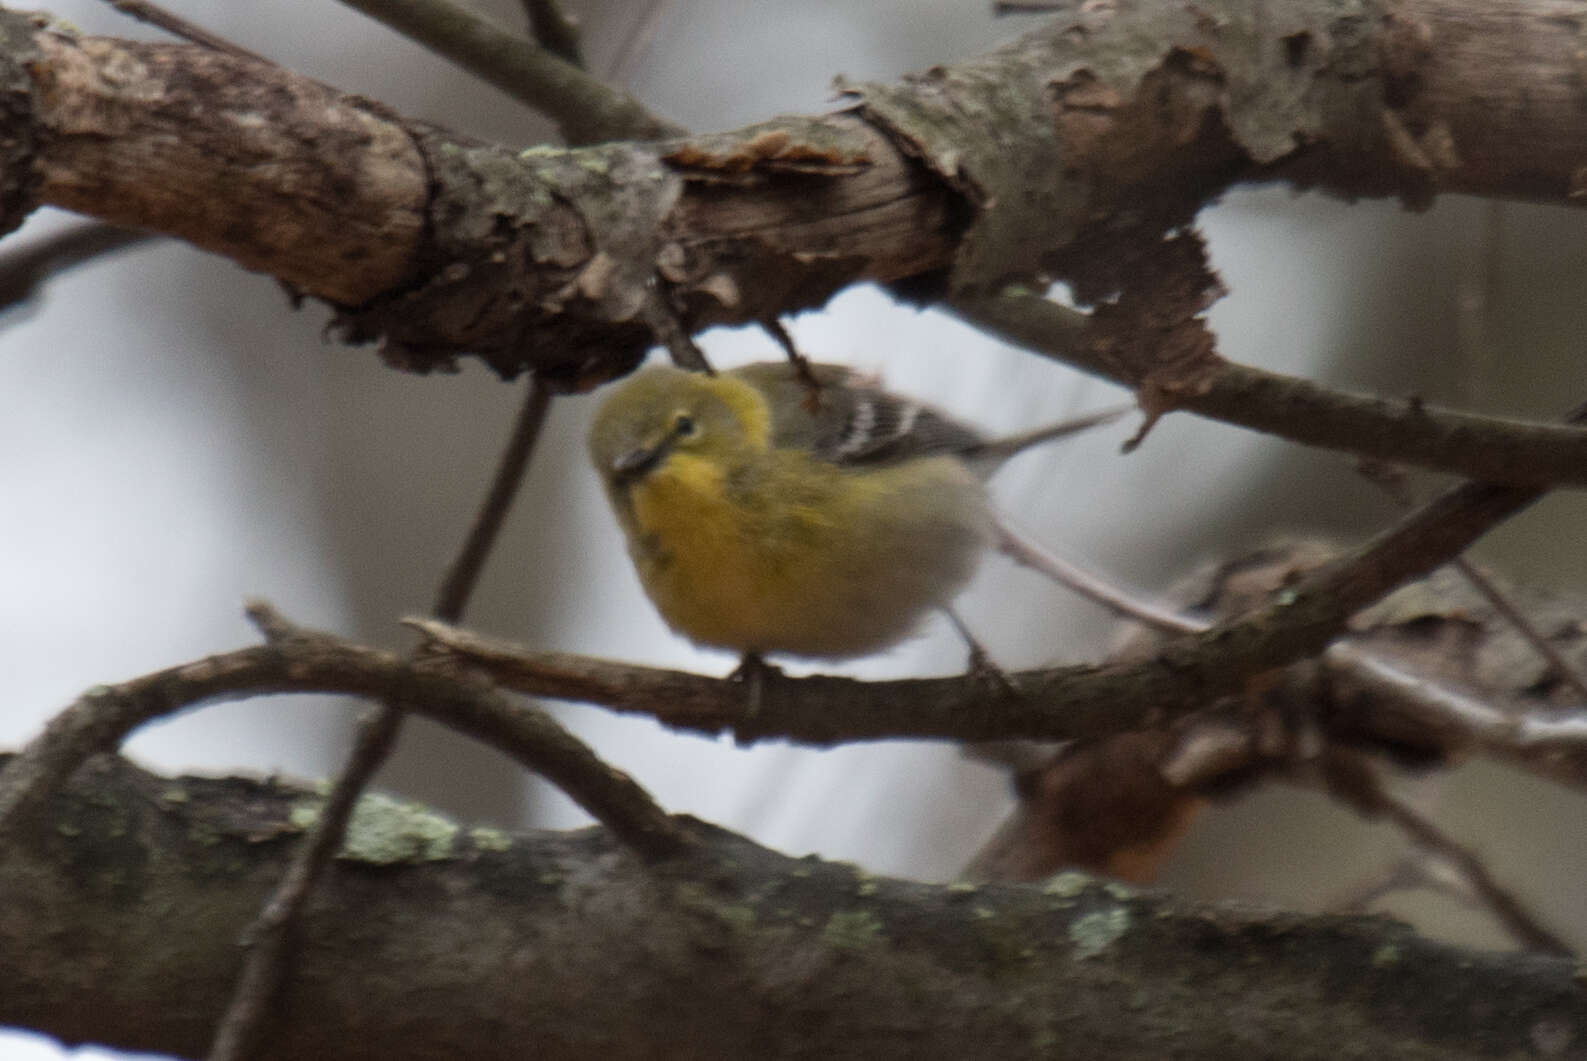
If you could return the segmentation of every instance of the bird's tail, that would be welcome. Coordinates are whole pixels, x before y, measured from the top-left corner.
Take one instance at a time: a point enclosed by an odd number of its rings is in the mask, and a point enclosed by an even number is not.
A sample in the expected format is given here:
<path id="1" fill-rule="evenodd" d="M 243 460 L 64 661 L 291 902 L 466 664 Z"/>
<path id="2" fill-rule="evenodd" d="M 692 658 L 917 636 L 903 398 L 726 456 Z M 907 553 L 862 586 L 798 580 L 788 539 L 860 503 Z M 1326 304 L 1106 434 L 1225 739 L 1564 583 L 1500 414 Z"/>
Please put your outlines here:
<path id="1" fill-rule="evenodd" d="M 988 476 L 1010 458 L 1031 447 L 1074 434 L 1115 421 L 1135 409 L 1135 405 L 1124 405 L 1094 412 L 1029 431 L 986 441 L 964 451 L 961 455 Z"/>

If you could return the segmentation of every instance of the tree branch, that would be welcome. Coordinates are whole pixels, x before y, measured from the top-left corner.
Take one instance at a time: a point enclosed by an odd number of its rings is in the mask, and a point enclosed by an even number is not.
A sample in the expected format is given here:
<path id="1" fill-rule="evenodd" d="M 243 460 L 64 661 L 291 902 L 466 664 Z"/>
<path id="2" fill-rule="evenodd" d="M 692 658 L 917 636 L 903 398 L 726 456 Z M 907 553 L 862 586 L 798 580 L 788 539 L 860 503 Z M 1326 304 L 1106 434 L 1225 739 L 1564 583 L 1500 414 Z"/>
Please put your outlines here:
<path id="1" fill-rule="evenodd" d="M 86 223 L 61 230 L 24 249 L 12 251 L 0 258 L 0 312 L 9 311 L 34 299 L 48 280 L 79 265 L 91 262 L 156 238 L 153 234 L 120 229 L 100 223 Z"/>
<path id="2" fill-rule="evenodd" d="M 267 1058 L 325 1058 L 329 1061 L 540 1058 L 741 1057 L 998 1058 L 1228 1058 L 1252 1043 L 1281 1043 L 1294 1061 L 1349 1056 L 1442 1059 L 1527 1056 L 1536 1042 L 1579 1042 L 1587 1030 L 1587 1004 L 1570 961 L 1527 955 L 1486 955 L 1430 943 L 1383 919 L 1316 917 L 1190 906 L 1068 873 L 1041 887 L 936 887 L 869 877 L 849 866 L 789 859 L 717 831 L 671 873 L 646 868 L 603 831 L 522 837 L 459 828 L 422 809 L 372 804 L 317 898 L 295 980 Z M 195 1057 L 202 1049 L 239 958 L 232 941 L 301 837 L 301 820 L 318 804 L 313 793 L 276 783 L 158 778 L 108 757 L 81 775 L 36 835 L 0 850 L 0 1021 L 63 1038 Z"/>
<path id="3" fill-rule="evenodd" d="M 486 681 L 352 644 L 325 634 L 299 633 L 262 646 L 219 655 L 154 673 L 116 686 L 98 686 L 54 717 L 42 732 L 0 772 L 0 849 L 17 842 L 41 816 L 54 794 L 92 755 L 113 750 L 140 724 L 193 706 L 276 692 L 335 692 L 386 702 L 393 700 L 496 747 L 550 780 L 595 818 L 647 856 L 665 858 L 690 845 L 689 834 L 629 777 L 601 761 L 588 748 L 537 708 L 510 701 Z"/>
<path id="4" fill-rule="evenodd" d="M 1574 950 L 1532 914 L 1515 894 L 1499 882 L 1476 854 L 1443 831 L 1437 824 L 1388 792 L 1370 763 L 1358 754 L 1335 749 L 1323 756 L 1320 773 L 1327 790 L 1364 817 L 1387 819 L 1429 857 L 1446 860 L 1480 907 L 1490 913 L 1505 931 L 1529 950 L 1570 957 Z"/>
<path id="5" fill-rule="evenodd" d="M 126 16 L 157 27 L 177 37 L 206 48 L 262 63 L 271 62 L 264 57 L 205 29 L 148 0 L 104 0 L 112 7 Z"/>
<path id="6" fill-rule="evenodd" d="M 737 684 L 668 670 L 623 665 L 557 653 L 533 653 L 430 622 L 409 621 L 435 642 L 482 668 L 502 685 L 527 694 L 599 703 L 618 710 L 651 714 L 669 725 L 714 734 L 731 730 L 740 740 L 779 736 L 814 744 L 901 736 L 940 737 L 971 741 L 1019 738 L 1054 740 L 1097 737 L 1164 723 L 1239 690 L 1251 676 L 1318 654 L 1343 631 L 1350 617 L 1400 584 L 1439 567 L 1501 521 L 1537 500 L 1539 491 L 1477 483 L 1458 486 L 1364 544 L 1339 557 L 1245 616 L 1166 643 L 1149 659 L 1105 666 L 1062 667 L 1016 674 L 1017 695 L 990 689 L 974 677 L 866 682 L 826 676 L 765 681 L 757 710 L 751 712 Z"/>
<path id="7" fill-rule="evenodd" d="M 559 0 L 521 0 L 531 35 L 541 47 L 579 69 L 584 68 L 579 20 L 563 9 Z M 633 134 L 625 132 L 618 135 L 624 138 Z"/>
<path id="8" fill-rule="evenodd" d="M 949 307 L 966 321 L 1006 341 L 1134 389 L 1151 389 L 1160 403 L 1155 413 L 1177 408 L 1300 443 L 1429 468 L 1490 482 L 1587 486 L 1587 429 L 1576 426 L 1522 421 L 1450 411 L 1418 400 L 1393 400 L 1358 394 L 1211 356 L 1197 364 L 1193 378 L 1165 393 L 1153 377 L 1160 366 L 1148 358 L 1150 350 L 1124 351 L 1092 325 L 1091 317 L 1034 293 L 1014 290 L 991 296 L 961 296 L 950 301 Z"/>
<path id="9" fill-rule="evenodd" d="M 1520 11 L 1493 12 L 1480 72 L 1453 67 L 1444 50 L 1407 50 L 1406 27 L 1468 47 L 1459 10 L 1425 1 L 1384 18 L 1364 40 L 1330 37 L 1373 23 L 1355 19 L 1318 29 L 1314 16 L 1273 11 L 1267 34 L 1236 43 L 1231 28 L 1181 27 L 1150 2 L 1110 5 L 1060 20 L 1001 51 L 890 87 L 864 86 L 858 110 L 825 118 L 791 118 L 652 148 L 636 144 L 516 153 L 447 136 L 279 69 L 195 48 L 65 36 L 5 14 L 0 53 L 11 61 L 12 108 L 0 117 L 34 200 L 181 237 L 341 306 L 343 332 L 353 340 L 383 339 L 394 362 L 426 368 L 474 351 L 508 374 L 536 365 L 562 385 L 580 386 L 624 370 L 656 339 L 644 313 L 662 286 L 684 329 L 761 320 L 816 303 L 856 279 L 893 280 L 957 264 L 957 287 L 987 282 L 969 262 L 1008 250 L 1014 274 L 1059 277 L 1096 296 L 1130 280 L 1137 259 L 1119 249 L 1189 221 L 1200 206 L 1235 181 L 1281 175 L 1352 194 L 1379 191 L 1417 197 L 1436 187 L 1572 201 L 1576 171 L 1558 145 L 1587 140 L 1587 116 L 1539 89 L 1525 129 L 1492 101 L 1572 76 L 1557 23 Z M 1497 481 L 1526 484 L 1587 482 L 1587 434 L 1338 394 L 1212 358 L 1172 403 L 1307 442 Z M 1382 83 L 1415 82 L 1409 104 L 1430 136 L 1515 141 L 1496 158 L 1434 153 L 1438 167 L 1410 167 Z M 1277 55 L 1301 55 L 1282 83 L 1307 86 L 1306 103 L 1279 90 L 1251 97 L 1206 93 L 1208 70 L 1185 64 L 1184 42 L 1212 33 L 1203 50 L 1236 82 Z M 1145 369 L 1059 346 L 1058 354 L 1138 387 Z M 1050 167 L 1067 175 L 1037 204 L 1003 185 Z M 1363 63 L 1346 85 L 1323 68 L 1323 55 Z M 1100 82 L 1097 63 L 1127 46 L 1129 61 Z M 1046 87 L 1057 82 L 1065 93 L 1055 128 Z M 1168 119 L 1136 124 L 1162 98 Z M 1088 36 L 1063 32 L 1075 17 L 1087 22 Z"/>
<path id="10" fill-rule="evenodd" d="M 631 96 L 586 75 L 577 65 L 577 38 L 567 34 L 567 21 L 543 13 L 533 27 L 537 35 L 549 31 L 554 35 L 543 46 L 495 26 L 482 17 L 445 0 L 341 0 L 347 4 L 454 61 L 478 77 L 553 118 L 568 143 L 586 144 L 618 139 L 656 140 L 685 135 L 683 127 L 656 117 Z M 532 15 L 542 8 L 537 5 L 529 9 Z"/>
<path id="11" fill-rule="evenodd" d="M 998 880 L 1038 880 L 1068 865 L 1148 881 L 1209 797 L 1225 797 L 1271 776 L 1314 778 L 1319 765 L 1367 751 L 1384 761 L 1420 771 L 1485 756 L 1583 792 L 1587 790 L 1587 705 L 1499 606 L 1452 565 L 1401 589 L 1352 619 L 1349 633 L 1318 658 L 1266 675 L 1204 710 L 1158 727 L 1064 746 L 1006 744 L 982 749 L 984 756 L 1013 770 L 1020 803 L 971 864 L 971 874 Z M 1176 587 L 1170 596 L 1199 620 L 1220 621 L 1248 612 L 1325 563 L 1334 550 L 1320 541 L 1283 542 L 1211 563 Z M 1533 627 L 1566 662 L 1587 658 L 1582 601 L 1563 594 L 1503 586 L 1505 602 L 1533 617 Z M 1115 663 L 1150 657 L 1164 643 L 1161 631 L 1142 625 L 1111 657 Z M 1487 906 L 1508 921 L 1516 912 L 1492 901 Z"/>

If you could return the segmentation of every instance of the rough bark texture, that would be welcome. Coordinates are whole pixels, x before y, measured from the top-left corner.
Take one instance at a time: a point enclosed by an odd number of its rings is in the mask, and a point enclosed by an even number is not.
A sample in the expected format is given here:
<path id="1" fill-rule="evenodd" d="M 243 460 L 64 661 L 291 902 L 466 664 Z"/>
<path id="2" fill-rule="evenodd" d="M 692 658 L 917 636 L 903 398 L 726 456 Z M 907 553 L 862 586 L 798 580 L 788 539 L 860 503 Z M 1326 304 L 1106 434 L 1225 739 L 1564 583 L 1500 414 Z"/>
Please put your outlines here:
<path id="1" fill-rule="evenodd" d="M 413 269 L 412 253 L 428 224 L 426 163 L 408 132 L 378 107 L 266 64 L 199 48 L 70 36 L 48 31 L 33 35 L 33 130 L 40 143 L 32 162 L 38 200 L 123 225 L 173 235 L 336 301 L 355 300 L 405 283 Z M 5 15 L 12 37 L 24 17 Z"/>
<path id="2" fill-rule="evenodd" d="M 1382 919 L 1307 918 L 1232 907 L 1194 908 L 1071 873 L 1034 887 L 929 886 L 868 877 L 847 866 L 788 858 L 714 831 L 694 858 L 649 870 L 601 832 L 520 837 L 460 828 L 421 809 L 375 799 L 356 819 L 349 850 L 315 901 L 269 1057 L 345 1059 L 694 1058 L 1218 1058 L 1282 1053 L 1291 1059 L 1573 1056 L 1587 1040 L 1587 998 L 1568 960 L 1469 953 L 1429 943 Z M 107 757 L 88 767 L 37 834 L 0 855 L 0 1022 L 35 1027 L 70 1042 L 93 1041 L 191 1056 L 203 1051 L 242 954 L 235 943 L 318 804 L 315 794 L 278 783 L 160 779 Z"/>
<path id="3" fill-rule="evenodd" d="M 1067 278 L 1084 299 L 1104 298 L 1131 281 L 1144 249 L 1236 181 L 1282 179 L 1347 195 L 1394 194 L 1416 204 L 1443 190 L 1571 203 L 1587 184 L 1577 145 L 1587 141 L 1587 84 L 1580 75 L 1580 17 L 1533 0 L 1476 5 L 1420 0 L 1392 4 L 1331 0 L 1119 1 L 1063 15 L 1001 51 L 890 85 L 856 86 L 854 110 L 823 119 L 794 118 L 663 144 L 517 152 L 465 143 L 278 69 L 191 48 L 72 37 L 8 14 L 0 43 L 32 76 L 32 94 L 12 90 L 0 118 L 2 139 L 21 146 L 5 170 L 11 198 L 37 180 L 37 200 L 178 235 L 338 304 L 350 336 L 385 339 L 403 364 L 426 368 L 475 352 L 506 373 L 543 367 L 571 387 L 624 370 L 651 340 L 642 311 L 675 313 L 688 328 L 751 321 L 816 304 L 853 280 L 895 280 L 943 269 L 960 292 L 1030 278 Z"/>

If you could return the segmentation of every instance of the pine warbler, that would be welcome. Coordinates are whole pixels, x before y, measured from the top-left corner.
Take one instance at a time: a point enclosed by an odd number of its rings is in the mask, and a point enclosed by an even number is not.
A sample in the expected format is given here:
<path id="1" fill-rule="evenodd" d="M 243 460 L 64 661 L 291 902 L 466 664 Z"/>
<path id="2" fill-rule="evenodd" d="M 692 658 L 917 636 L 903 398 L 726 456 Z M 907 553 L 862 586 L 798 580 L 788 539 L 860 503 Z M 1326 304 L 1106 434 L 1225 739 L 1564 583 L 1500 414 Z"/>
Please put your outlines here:
<path id="1" fill-rule="evenodd" d="M 813 365 L 814 388 L 787 362 L 754 364 L 712 377 L 665 366 L 645 369 L 617 387 L 594 419 L 588 443 L 645 590 L 669 626 L 698 644 L 737 650 L 751 657 L 772 653 L 838 659 L 876 652 L 906 638 L 933 609 L 946 608 L 971 577 L 996 525 L 984 482 L 1006 459 L 1025 448 L 1118 417 L 1119 409 L 993 442 L 938 411 L 886 392 L 843 365 Z"/>

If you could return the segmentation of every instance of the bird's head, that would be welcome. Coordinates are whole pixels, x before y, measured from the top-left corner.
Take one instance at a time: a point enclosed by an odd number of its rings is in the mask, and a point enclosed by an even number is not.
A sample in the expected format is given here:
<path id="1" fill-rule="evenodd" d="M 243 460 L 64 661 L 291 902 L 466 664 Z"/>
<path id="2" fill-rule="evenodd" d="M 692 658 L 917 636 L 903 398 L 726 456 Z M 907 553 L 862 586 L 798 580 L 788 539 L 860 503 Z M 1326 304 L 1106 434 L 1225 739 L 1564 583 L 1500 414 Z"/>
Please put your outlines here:
<path id="1" fill-rule="evenodd" d="M 765 401 L 753 387 L 729 375 L 712 376 L 660 365 L 641 371 L 617 386 L 598 411 L 587 439 L 593 463 L 611 488 L 625 488 L 648 477 L 675 455 L 690 454 L 727 463 L 744 454 L 765 449 L 769 432 L 769 412 Z"/>

